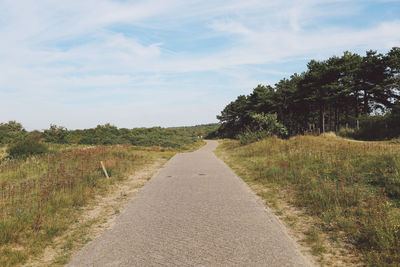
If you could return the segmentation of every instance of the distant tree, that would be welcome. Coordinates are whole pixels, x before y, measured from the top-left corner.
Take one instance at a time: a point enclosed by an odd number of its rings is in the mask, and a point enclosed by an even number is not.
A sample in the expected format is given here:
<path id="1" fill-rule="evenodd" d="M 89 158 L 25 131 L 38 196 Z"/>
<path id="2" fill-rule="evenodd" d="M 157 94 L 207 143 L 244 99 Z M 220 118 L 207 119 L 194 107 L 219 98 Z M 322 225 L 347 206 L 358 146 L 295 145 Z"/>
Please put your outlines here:
<path id="1" fill-rule="evenodd" d="M 227 105 L 221 113 L 222 114 L 216 117 L 221 121 L 222 125 L 221 124 L 220 134 L 224 137 L 233 137 L 243 129 L 247 125 L 250 120 L 250 115 L 253 111 L 249 105 L 248 97 L 241 95 L 234 101 Z"/>
<path id="2" fill-rule="evenodd" d="M 400 47 L 394 47 L 387 54 L 385 59 L 387 67 L 386 72 L 386 78 L 387 78 L 385 82 L 386 90 L 390 90 L 392 95 L 392 99 L 395 103 L 396 102 L 400 101 Z"/>
<path id="3" fill-rule="evenodd" d="M 62 144 L 70 143 L 69 142 L 68 140 L 69 132 L 66 128 L 62 126 L 58 126 L 54 124 L 51 124 L 49 128 L 49 129 L 44 130 L 43 135 L 46 142 Z"/>
<path id="4" fill-rule="evenodd" d="M 341 75 L 339 81 L 342 88 L 340 93 L 339 100 L 342 106 L 342 110 L 343 124 L 347 126 L 353 124 L 351 118 L 354 117 L 356 121 L 359 118 L 361 109 L 361 99 L 360 101 L 361 91 L 357 75 L 359 71 L 362 59 L 361 55 L 345 52 L 341 58 L 341 65 L 340 63 Z"/>
<path id="5" fill-rule="evenodd" d="M 369 50 L 371 51 L 367 51 L 366 56 L 362 60 L 360 68 L 358 74 L 360 89 L 363 93 L 362 99 L 363 103 L 363 107 L 362 111 L 364 115 L 368 115 L 374 110 L 379 109 L 384 112 L 389 105 L 390 107 L 390 103 L 388 100 L 391 96 L 391 90 L 386 90 L 384 83 L 386 79 L 386 75 L 385 75 L 387 66 L 385 64 L 383 55 L 379 54 L 375 51 Z"/>
<path id="6" fill-rule="evenodd" d="M 23 139 L 27 133 L 27 131 L 23 128 L 22 124 L 15 121 L 10 121 L 7 123 L 0 123 L 0 144 L 8 144 L 13 142 L 18 141 Z"/>

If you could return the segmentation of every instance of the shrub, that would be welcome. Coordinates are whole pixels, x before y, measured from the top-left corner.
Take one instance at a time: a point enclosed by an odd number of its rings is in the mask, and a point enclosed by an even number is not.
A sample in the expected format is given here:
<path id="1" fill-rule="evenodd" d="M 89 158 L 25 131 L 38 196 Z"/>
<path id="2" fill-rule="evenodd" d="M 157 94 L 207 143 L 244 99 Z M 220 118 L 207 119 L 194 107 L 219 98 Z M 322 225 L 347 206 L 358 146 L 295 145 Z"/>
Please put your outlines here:
<path id="1" fill-rule="evenodd" d="M 26 135 L 26 131 L 21 124 L 15 121 L 10 121 L 7 123 L 0 123 L 0 144 L 7 144 L 14 141 L 23 139 Z"/>
<path id="2" fill-rule="evenodd" d="M 47 143 L 48 142 L 62 144 L 66 144 L 70 142 L 67 140 L 69 133 L 69 131 L 64 127 L 51 124 L 49 129 L 48 130 L 44 130 L 43 135 Z"/>
<path id="3" fill-rule="evenodd" d="M 345 138 L 354 138 L 355 132 L 355 130 L 351 128 L 340 128 L 338 132 L 337 131 L 337 135 Z"/>
<path id="4" fill-rule="evenodd" d="M 239 140 L 242 145 L 244 145 L 255 142 L 262 139 L 266 138 L 270 136 L 268 133 L 268 132 L 260 130 L 256 131 L 247 130 L 237 135 L 237 139 Z"/>
<path id="5" fill-rule="evenodd" d="M 364 140 L 388 140 L 400 137 L 400 106 L 398 103 L 392 110 L 392 111 L 384 115 L 368 116 L 364 116 L 360 118 L 360 129 L 356 130 L 353 135 L 353 139 Z"/>
<path id="6" fill-rule="evenodd" d="M 43 154 L 48 152 L 48 149 L 46 145 L 37 141 L 29 139 L 24 140 L 16 143 L 8 148 L 7 152 L 8 152 L 10 158 L 26 158 L 32 155 Z"/>
<path id="7" fill-rule="evenodd" d="M 282 124 L 278 122 L 276 114 L 267 114 L 261 113 L 259 114 L 255 114 L 251 115 L 251 121 L 247 128 L 244 131 L 237 135 L 237 139 L 239 139 L 242 144 L 246 144 L 254 142 L 262 139 L 268 137 L 275 135 L 282 138 L 287 137 L 288 133 L 286 128 Z"/>

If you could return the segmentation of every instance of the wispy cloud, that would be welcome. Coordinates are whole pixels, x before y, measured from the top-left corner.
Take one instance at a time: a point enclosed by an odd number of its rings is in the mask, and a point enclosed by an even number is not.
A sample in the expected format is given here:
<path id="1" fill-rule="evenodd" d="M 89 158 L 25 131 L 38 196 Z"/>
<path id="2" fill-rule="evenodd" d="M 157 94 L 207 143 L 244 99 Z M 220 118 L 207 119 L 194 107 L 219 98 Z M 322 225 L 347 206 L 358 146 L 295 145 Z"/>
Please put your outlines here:
<path id="1" fill-rule="evenodd" d="M 45 128 L 51 123 L 58 123 L 71 128 L 94 126 L 107 120 L 122 127 L 192 124 L 214 121 L 216 113 L 239 93 L 246 93 L 259 83 L 276 82 L 279 76 L 288 76 L 288 71 L 273 67 L 312 58 L 321 58 L 347 50 L 361 52 L 367 49 L 376 49 L 384 51 L 400 44 L 400 1 L 376 0 L 327 0 L 323 1 L 311 0 L 266 1 L 262 0 L 222 0 L 217 2 L 172 0 L 124 1 L 100 0 L 74 1 L 26 0 L 22 1 L 4 0 L 0 2 L 0 100 L 0 121 L 16 119 L 31 128 Z M 372 25 L 367 10 L 371 6 L 378 7 Z"/>

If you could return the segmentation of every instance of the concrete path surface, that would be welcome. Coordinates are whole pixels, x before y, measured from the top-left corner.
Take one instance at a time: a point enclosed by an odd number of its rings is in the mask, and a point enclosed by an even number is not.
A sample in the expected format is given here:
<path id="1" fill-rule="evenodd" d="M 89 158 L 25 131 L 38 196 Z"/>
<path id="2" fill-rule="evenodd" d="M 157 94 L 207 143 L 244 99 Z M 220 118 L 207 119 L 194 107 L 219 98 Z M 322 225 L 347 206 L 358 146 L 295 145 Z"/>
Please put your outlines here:
<path id="1" fill-rule="evenodd" d="M 249 189 L 245 183 L 233 173 L 231 169 L 215 156 L 212 151 L 219 145 L 216 141 L 207 141 L 207 145 L 195 152 L 178 154 L 171 159 L 157 175 L 150 180 L 128 204 L 118 218 L 115 226 L 100 237 L 89 244 L 70 262 L 68 266 L 309 266 L 310 264 L 297 250 L 295 244 L 287 235 L 274 215 L 267 211 L 264 206 Z"/>

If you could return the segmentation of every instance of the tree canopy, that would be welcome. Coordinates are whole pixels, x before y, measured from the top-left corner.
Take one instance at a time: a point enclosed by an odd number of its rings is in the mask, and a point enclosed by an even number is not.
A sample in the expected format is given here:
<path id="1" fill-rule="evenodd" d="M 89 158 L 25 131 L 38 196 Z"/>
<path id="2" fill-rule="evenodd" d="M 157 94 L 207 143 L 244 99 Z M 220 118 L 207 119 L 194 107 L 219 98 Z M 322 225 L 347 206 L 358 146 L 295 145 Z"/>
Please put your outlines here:
<path id="1" fill-rule="evenodd" d="M 289 135 L 303 134 L 309 131 L 321 133 L 328 131 L 337 131 L 342 127 L 358 128 L 362 118 L 380 115 L 387 115 L 397 112 L 400 99 L 400 47 L 394 47 L 388 53 L 383 54 L 370 50 L 363 56 L 349 52 L 344 52 L 342 56 L 333 56 L 323 61 L 311 60 L 307 65 L 307 70 L 300 74 L 295 73 L 289 78 L 284 78 L 273 86 L 258 85 L 249 96 L 241 95 L 234 101 L 228 104 L 217 117 L 221 124 L 218 133 L 221 137 L 235 137 L 249 127 L 252 121 L 252 115 L 263 113 L 276 114 L 278 121 L 284 125 L 288 131 Z"/>

